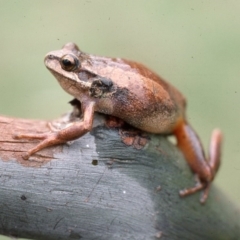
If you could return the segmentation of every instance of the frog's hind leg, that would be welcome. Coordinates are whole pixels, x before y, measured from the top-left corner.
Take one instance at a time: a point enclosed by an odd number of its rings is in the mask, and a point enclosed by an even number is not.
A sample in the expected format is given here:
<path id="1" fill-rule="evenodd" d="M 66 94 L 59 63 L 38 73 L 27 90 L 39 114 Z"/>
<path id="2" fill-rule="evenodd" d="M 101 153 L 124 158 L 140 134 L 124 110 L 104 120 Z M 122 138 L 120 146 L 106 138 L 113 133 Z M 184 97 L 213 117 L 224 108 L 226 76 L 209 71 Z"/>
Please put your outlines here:
<path id="1" fill-rule="evenodd" d="M 210 186 L 217 172 L 220 165 L 221 145 L 222 139 L 222 135 L 221 131 L 217 129 L 213 131 L 209 151 L 209 159 L 206 158 L 204 154 L 201 142 L 197 135 L 190 125 L 185 122 L 182 122 L 175 131 L 174 133 L 176 136 L 178 142 L 178 146 L 182 151 L 192 171 L 197 177 L 197 182 L 194 187 L 185 189 L 180 191 L 180 196 L 186 196 L 194 193 L 198 191 L 203 190 L 202 196 L 201 196 L 200 200 L 201 204 L 205 202 L 208 196 Z"/>

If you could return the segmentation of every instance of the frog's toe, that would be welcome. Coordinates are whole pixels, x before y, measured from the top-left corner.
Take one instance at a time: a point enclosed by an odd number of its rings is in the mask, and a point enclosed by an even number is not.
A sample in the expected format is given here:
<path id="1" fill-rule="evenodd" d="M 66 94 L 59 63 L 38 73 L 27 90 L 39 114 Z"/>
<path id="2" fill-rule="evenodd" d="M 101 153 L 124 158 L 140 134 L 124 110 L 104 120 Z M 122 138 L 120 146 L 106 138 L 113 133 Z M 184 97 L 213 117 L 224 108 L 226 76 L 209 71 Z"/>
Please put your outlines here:
<path id="1" fill-rule="evenodd" d="M 208 183 L 204 189 L 203 188 L 202 194 L 200 199 L 200 203 L 203 204 L 205 203 L 208 197 L 210 186 L 210 182 L 209 185 Z"/>
<path id="2" fill-rule="evenodd" d="M 16 134 L 16 133 L 12 135 L 12 138 L 17 140 L 20 139 L 21 139 L 21 134 Z"/>
<path id="3" fill-rule="evenodd" d="M 22 155 L 22 157 L 24 160 L 28 160 L 30 156 L 30 154 L 28 153 L 26 153 Z"/>
<path id="4" fill-rule="evenodd" d="M 36 134 L 23 134 L 19 133 L 21 134 L 15 133 L 17 134 L 13 134 L 12 137 L 12 138 L 17 140 L 22 139 L 35 140 L 33 139 L 42 140 L 46 138 L 47 138 L 48 135 L 44 133 Z"/>
<path id="5" fill-rule="evenodd" d="M 204 183 L 198 182 L 197 183 L 194 187 L 190 188 L 187 188 L 179 191 L 179 193 L 180 197 L 184 197 L 195 193 L 201 190 L 203 190 L 203 192 L 200 199 L 200 203 L 203 204 L 204 204 L 208 196 L 209 189 L 209 185 L 211 184 L 208 184 Z"/>

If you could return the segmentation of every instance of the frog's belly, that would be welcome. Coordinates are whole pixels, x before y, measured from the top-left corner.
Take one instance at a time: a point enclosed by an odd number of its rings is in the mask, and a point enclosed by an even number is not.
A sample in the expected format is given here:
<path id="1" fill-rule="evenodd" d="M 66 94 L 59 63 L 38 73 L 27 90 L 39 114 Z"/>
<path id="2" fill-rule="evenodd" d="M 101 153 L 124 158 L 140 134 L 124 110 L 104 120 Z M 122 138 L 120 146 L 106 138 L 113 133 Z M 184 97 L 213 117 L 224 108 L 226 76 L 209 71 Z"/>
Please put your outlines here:
<path id="1" fill-rule="evenodd" d="M 172 133 L 177 124 L 182 117 L 180 113 L 178 112 L 164 113 L 162 112 L 157 114 L 156 112 L 151 114 L 146 114 L 146 112 L 142 111 L 141 113 L 125 108 L 125 111 L 112 111 L 108 108 L 109 109 L 105 108 L 105 109 L 102 108 L 97 110 L 99 112 L 117 117 L 121 119 L 132 126 L 147 132 L 163 134 L 167 134 Z"/>
<path id="2" fill-rule="evenodd" d="M 160 116 L 146 116 L 144 117 L 142 116 L 138 118 L 130 119 L 122 119 L 124 120 L 131 125 L 144 131 L 150 132 L 152 133 L 167 134 L 172 133 L 172 132 L 176 126 L 180 119 L 180 117 L 178 114 L 174 114 L 170 116 L 158 115 Z"/>

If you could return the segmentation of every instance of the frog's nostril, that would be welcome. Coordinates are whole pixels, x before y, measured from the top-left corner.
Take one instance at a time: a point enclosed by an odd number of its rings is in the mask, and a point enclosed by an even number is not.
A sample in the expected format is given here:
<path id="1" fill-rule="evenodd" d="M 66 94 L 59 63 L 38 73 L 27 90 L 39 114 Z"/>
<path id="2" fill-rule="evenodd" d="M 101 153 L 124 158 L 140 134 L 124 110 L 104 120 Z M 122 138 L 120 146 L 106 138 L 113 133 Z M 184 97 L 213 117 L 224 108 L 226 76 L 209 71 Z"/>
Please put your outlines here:
<path id="1" fill-rule="evenodd" d="M 47 55 L 46 58 L 50 59 L 54 59 L 54 55 L 50 54 L 51 55 Z"/>
<path id="2" fill-rule="evenodd" d="M 45 64 L 46 64 L 50 61 L 56 59 L 56 57 L 52 54 L 47 54 L 44 59 Z"/>

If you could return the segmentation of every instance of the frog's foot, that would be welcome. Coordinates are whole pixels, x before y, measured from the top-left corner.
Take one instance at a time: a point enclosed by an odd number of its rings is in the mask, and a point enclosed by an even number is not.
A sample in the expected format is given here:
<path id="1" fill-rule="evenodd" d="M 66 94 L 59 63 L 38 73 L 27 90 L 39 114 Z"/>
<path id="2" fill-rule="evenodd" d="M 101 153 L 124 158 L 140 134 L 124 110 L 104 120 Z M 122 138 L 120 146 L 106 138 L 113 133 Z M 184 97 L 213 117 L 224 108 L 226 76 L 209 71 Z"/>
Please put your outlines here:
<path id="1" fill-rule="evenodd" d="M 17 134 L 13 135 L 13 138 L 16 139 L 22 139 L 33 140 L 37 139 L 38 140 L 42 140 L 41 142 L 34 147 L 29 150 L 24 154 L 22 156 L 24 160 L 28 160 L 31 155 L 35 153 L 44 148 L 57 144 L 63 143 L 64 141 L 58 138 L 56 133 L 44 133 L 42 134 Z"/>
<path id="2" fill-rule="evenodd" d="M 199 181 L 197 181 L 196 185 L 194 187 L 185 189 L 179 191 L 179 195 L 182 197 L 184 197 L 190 195 L 199 191 L 202 190 L 202 193 L 200 199 L 200 203 L 203 204 L 205 203 L 208 197 L 208 195 L 210 187 L 210 183 L 203 183 Z"/>
<path id="3" fill-rule="evenodd" d="M 28 151 L 26 153 L 23 157 L 26 160 L 33 154 L 44 148 L 51 146 L 68 142 L 77 139 L 88 132 L 91 131 L 92 127 L 94 112 L 95 106 L 95 102 L 91 102 L 86 106 L 85 107 L 83 115 L 83 120 L 81 121 L 77 121 L 72 123 L 65 128 L 62 129 L 56 132 L 51 132 L 39 134 L 17 134 L 13 136 L 13 138 L 18 139 L 26 139 L 31 140 L 36 139 L 41 140 L 40 143 Z"/>

